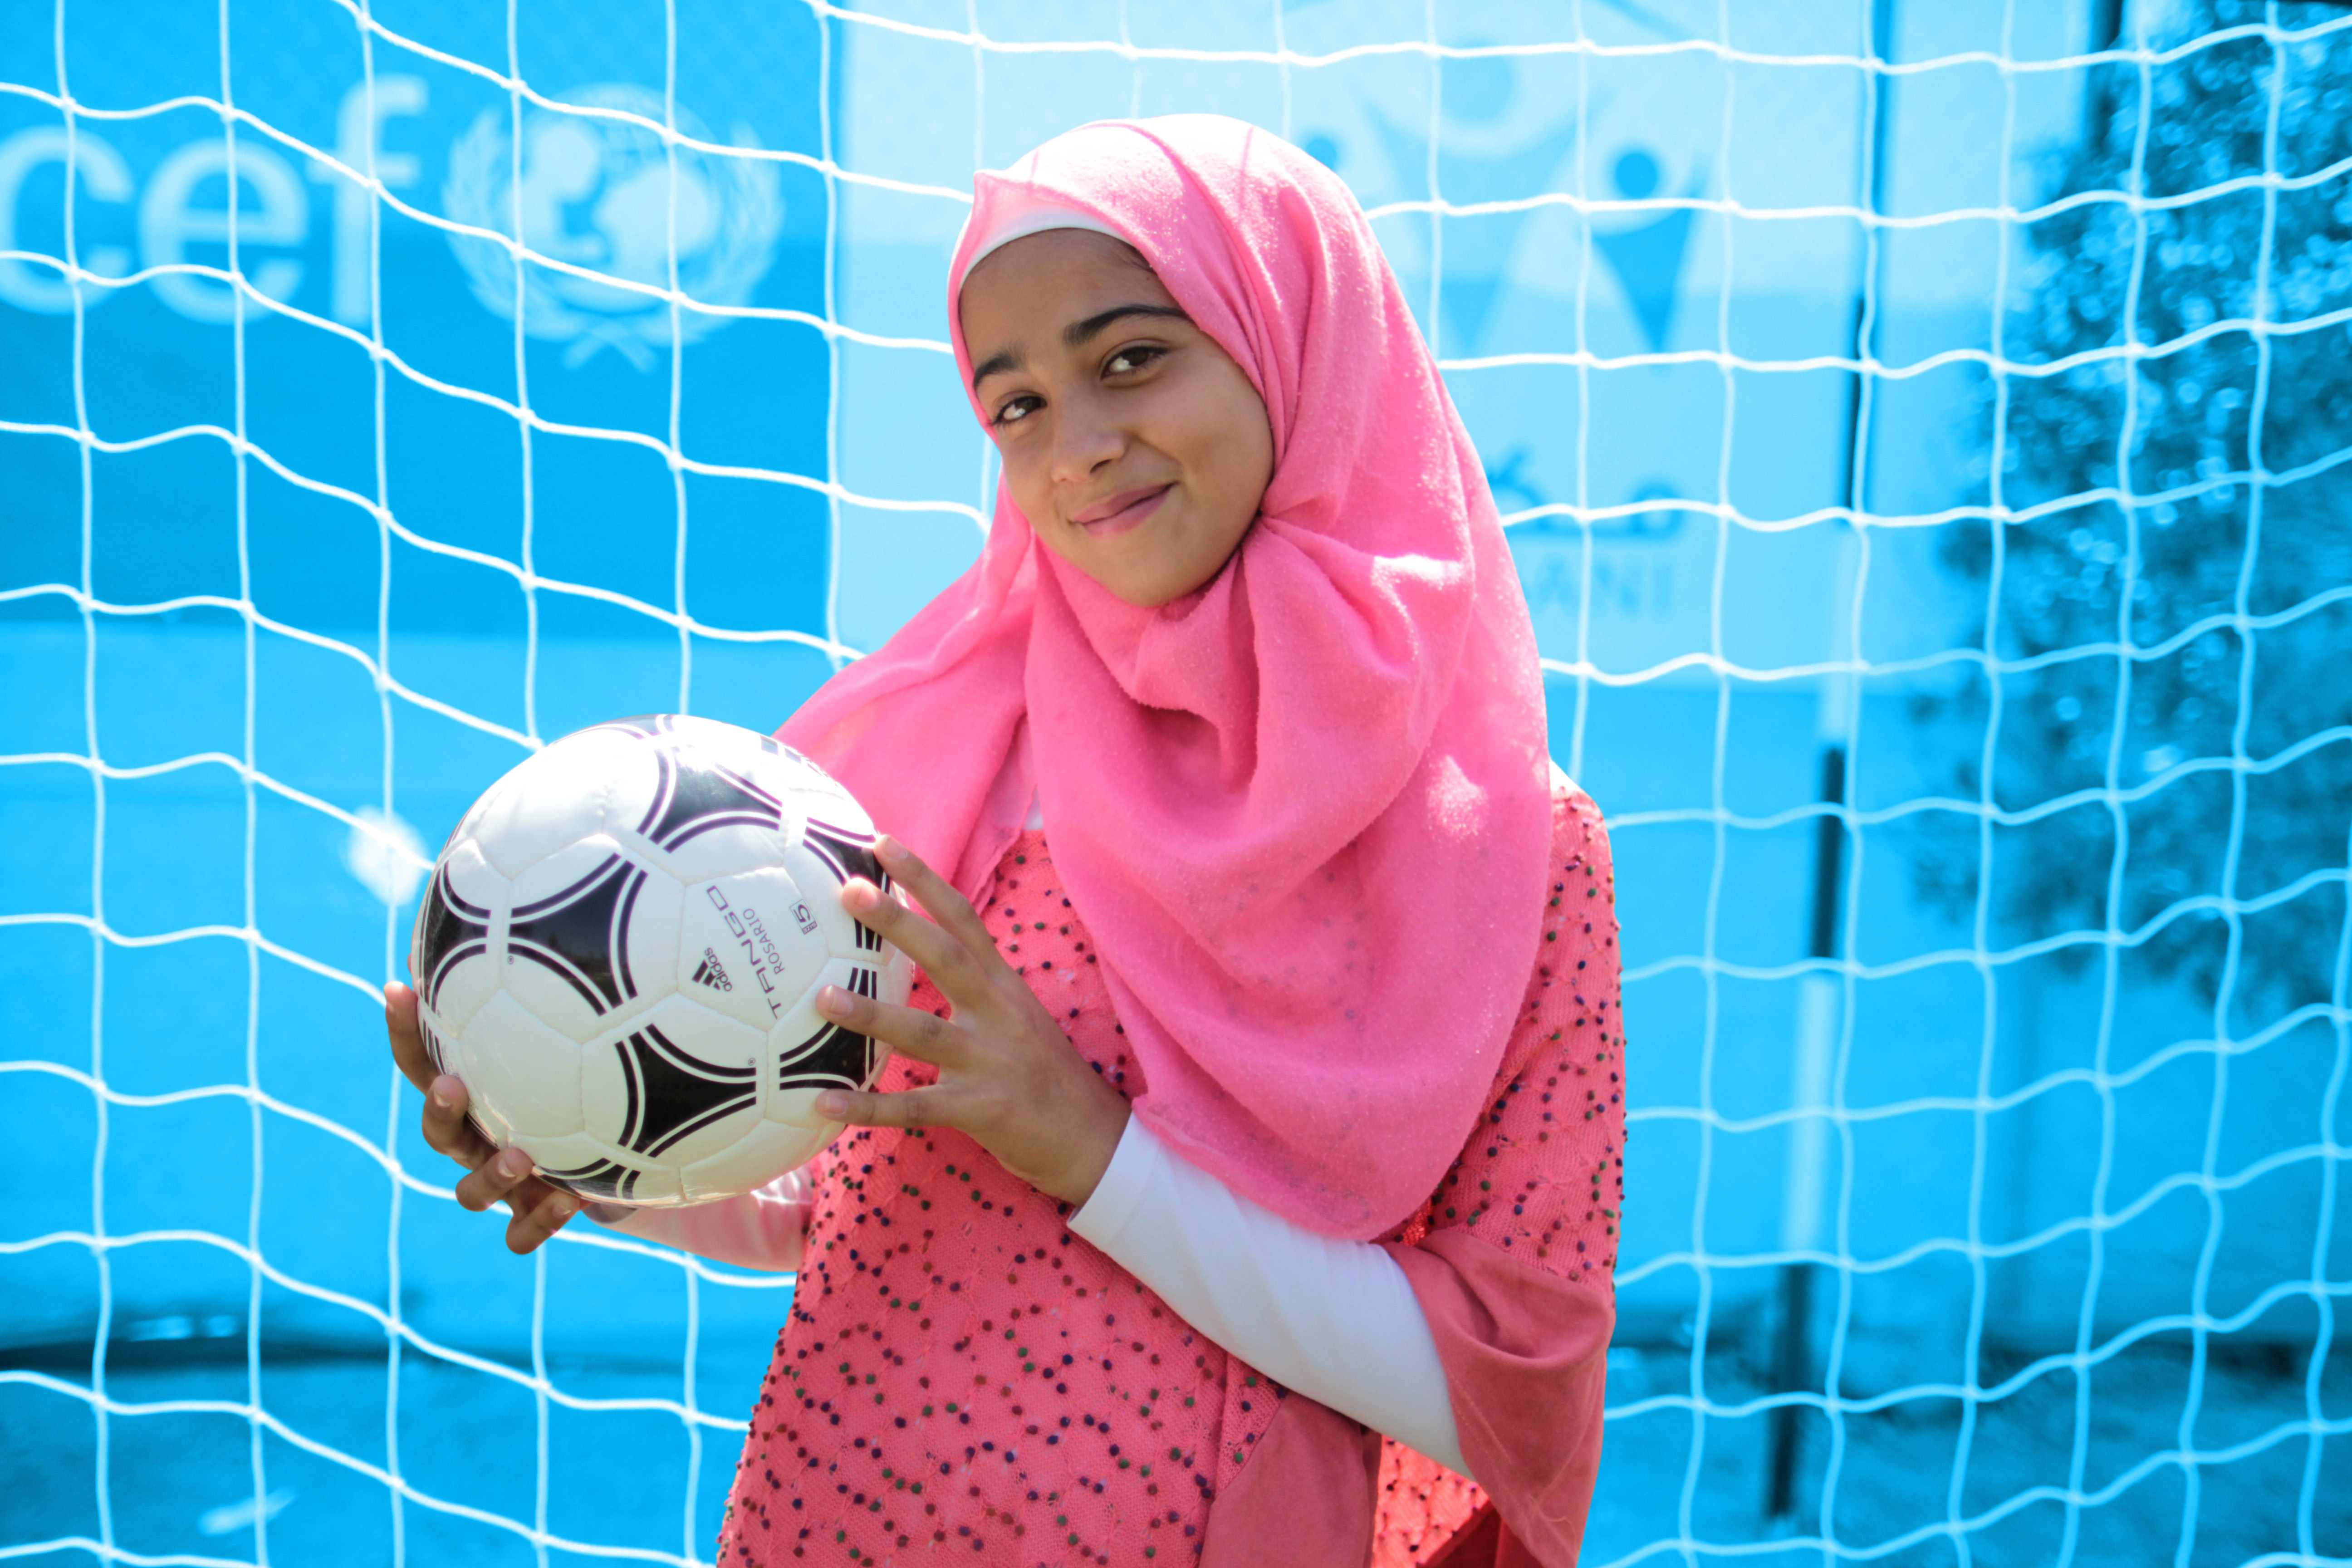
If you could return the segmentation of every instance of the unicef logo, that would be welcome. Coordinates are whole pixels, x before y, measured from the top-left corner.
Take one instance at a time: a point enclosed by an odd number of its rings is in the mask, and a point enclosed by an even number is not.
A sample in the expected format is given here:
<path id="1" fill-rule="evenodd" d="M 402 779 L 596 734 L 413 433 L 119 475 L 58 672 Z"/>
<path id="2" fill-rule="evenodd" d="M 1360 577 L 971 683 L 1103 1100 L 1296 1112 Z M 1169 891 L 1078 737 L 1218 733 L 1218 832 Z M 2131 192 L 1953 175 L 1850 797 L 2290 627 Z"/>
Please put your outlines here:
<path id="1" fill-rule="evenodd" d="M 531 108 L 525 109 L 519 201 L 504 110 L 487 110 L 452 147 L 443 201 L 450 219 L 513 237 L 519 212 L 521 241 L 531 252 L 615 279 L 666 289 L 670 286 L 671 164 L 661 136 L 635 124 Z M 744 305 L 772 263 L 783 213 L 778 172 L 769 162 L 711 156 L 680 146 L 676 159 L 675 226 L 678 289 L 701 304 Z M 643 371 L 674 338 L 669 303 L 663 298 L 557 268 L 528 264 L 522 268 L 522 323 L 530 337 L 570 343 L 563 363 L 576 367 L 609 345 Z M 505 248 L 476 237 L 452 235 L 451 245 L 481 303 L 509 320 L 516 314 L 516 267 Z M 570 100 L 586 108 L 624 110 L 660 124 L 665 111 L 661 95 L 625 83 L 579 90 Z M 675 327 L 678 340 L 691 342 L 724 326 L 730 318 L 681 309 Z M 700 142 L 713 138 L 681 108 L 677 130 Z M 738 127 L 736 145 L 757 146 L 748 130 Z"/>

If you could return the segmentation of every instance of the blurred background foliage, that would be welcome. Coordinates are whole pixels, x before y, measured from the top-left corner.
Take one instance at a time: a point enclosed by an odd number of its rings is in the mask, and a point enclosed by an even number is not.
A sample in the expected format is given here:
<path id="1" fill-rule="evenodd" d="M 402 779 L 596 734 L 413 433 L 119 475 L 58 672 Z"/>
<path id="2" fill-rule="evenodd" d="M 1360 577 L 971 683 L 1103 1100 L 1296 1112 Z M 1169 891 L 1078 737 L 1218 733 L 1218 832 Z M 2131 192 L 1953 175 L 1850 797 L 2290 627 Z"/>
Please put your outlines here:
<path id="1" fill-rule="evenodd" d="M 2352 415 L 2352 204 L 2339 174 L 2352 153 L 2352 47 L 2343 35 L 2279 45 L 2252 30 L 2157 64 L 2106 63 L 2087 99 L 2085 134 L 2053 173 L 2053 214 L 2026 228 L 2031 256 L 2015 280 L 2001 349 L 2021 363 L 2054 368 L 1986 384 L 1979 404 L 1992 503 L 2023 520 L 1951 531 L 1944 559 L 1982 594 L 1978 645 L 2014 667 L 1993 691 L 1982 679 L 1927 703 L 1992 741 L 1957 766 L 1958 792 L 2032 819 L 1993 829 L 1993 913 L 2022 942 L 2065 931 L 2139 936 L 2157 972 L 2280 1011 L 2326 1000 L 2339 985 L 2352 772 L 2352 472 L 2344 446 Z M 2342 16 L 2339 5 L 2194 0 L 2150 46 L 2274 20 L 2285 32 Z M 1922 860 L 1928 889 L 1956 909 L 1978 900 L 1980 855 L 1974 825 L 1955 823 Z"/>

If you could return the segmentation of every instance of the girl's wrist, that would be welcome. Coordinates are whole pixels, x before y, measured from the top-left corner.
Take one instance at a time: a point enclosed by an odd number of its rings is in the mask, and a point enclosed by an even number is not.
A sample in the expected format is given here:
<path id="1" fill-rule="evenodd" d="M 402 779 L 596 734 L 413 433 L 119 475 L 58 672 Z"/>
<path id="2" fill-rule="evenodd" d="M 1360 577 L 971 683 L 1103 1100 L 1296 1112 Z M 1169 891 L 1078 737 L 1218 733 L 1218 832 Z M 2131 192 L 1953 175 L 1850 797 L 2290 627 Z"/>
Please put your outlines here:
<path id="1" fill-rule="evenodd" d="M 1107 1173 L 1125 1134 L 1132 1111 L 1126 1100 L 1097 1080 L 1101 1094 L 1093 1115 L 1087 1118 L 1083 1132 L 1074 1142 L 1070 1169 L 1048 1194 L 1070 1205 L 1074 1211 L 1086 1205 Z"/>

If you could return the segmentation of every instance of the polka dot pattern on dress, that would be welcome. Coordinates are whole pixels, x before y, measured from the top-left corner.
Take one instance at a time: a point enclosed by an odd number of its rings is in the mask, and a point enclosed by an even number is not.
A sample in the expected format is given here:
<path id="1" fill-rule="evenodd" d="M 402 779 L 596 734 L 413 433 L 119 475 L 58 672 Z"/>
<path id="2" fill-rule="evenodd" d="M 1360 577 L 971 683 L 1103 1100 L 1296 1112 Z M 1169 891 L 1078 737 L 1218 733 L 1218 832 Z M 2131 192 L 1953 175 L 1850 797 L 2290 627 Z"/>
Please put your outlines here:
<path id="1" fill-rule="evenodd" d="M 1196 1562 L 1212 1505 L 1240 1472 L 1289 1393 L 1201 1336 L 1134 1278 L 1066 1228 L 1067 1207 L 1012 1177 L 970 1139 L 947 1130 L 851 1129 L 819 1157 L 803 1270 L 758 1403 L 720 1531 L 721 1565 L 811 1563 L 1096 1564 L 1160 1568 Z M 1615 1015 L 1615 936 L 1597 814 L 1576 794 L 1555 802 L 1555 888 L 1542 959 L 1490 1106 L 1442 1187 L 1405 1231 L 1463 1224 L 1604 1290 L 1612 1259 L 1622 1115 Z M 1129 1099 L 1144 1092 L 1144 1075 L 1116 1019 L 1091 939 L 1055 872 L 1043 833 L 1030 831 L 1005 856 L 981 911 L 983 924 L 1095 1069 Z M 1381 1474 L 1380 1563 L 1423 1562 L 1484 1500 L 1473 1484 L 1390 1442 Z M 884 1090 L 928 1083 L 935 1069 L 899 1058 L 885 1072 Z M 945 1014 L 947 1002 L 920 976 L 909 1004 Z M 1605 1192 L 1609 1225 L 1591 1225 Z M 1584 1100 L 1587 1080 L 1612 1092 Z"/>
<path id="2" fill-rule="evenodd" d="M 1579 1285 L 1612 1294 L 1623 1194 L 1625 1054 L 1619 1000 L 1620 963 L 1609 846 L 1597 806 L 1580 791 L 1556 796 L 1551 884 L 1536 972 L 1485 1112 L 1430 1203 L 1387 1239 L 1417 1243 L 1436 1230 L 1459 1226 Z M 1391 1440 L 1383 1443 L 1374 1563 L 1380 1568 L 1428 1561 L 1486 1501 L 1479 1487 Z"/>

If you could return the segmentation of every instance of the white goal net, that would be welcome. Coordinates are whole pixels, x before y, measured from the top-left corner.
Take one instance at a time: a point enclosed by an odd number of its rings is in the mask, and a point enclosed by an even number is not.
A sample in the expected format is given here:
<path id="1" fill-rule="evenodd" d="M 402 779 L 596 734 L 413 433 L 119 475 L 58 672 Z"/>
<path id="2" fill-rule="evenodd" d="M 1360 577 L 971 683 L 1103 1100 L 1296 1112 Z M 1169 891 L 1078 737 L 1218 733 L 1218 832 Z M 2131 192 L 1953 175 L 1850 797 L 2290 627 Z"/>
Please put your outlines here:
<path id="1" fill-rule="evenodd" d="M 0 13 L 0 1127 L 25 1170 L 0 1226 L 0 1558 L 129 1563 L 704 1561 L 790 1286 L 575 1226 L 527 1263 L 456 1204 L 383 1047 L 377 986 L 397 976 L 427 849 L 485 784 L 540 742 L 612 714 L 677 709 L 771 730 L 835 668 L 877 644 L 974 556 L 995 476 L 947 357 L 942 279 L 972 174 L 1089 118 L 1213 110 L 1265 124 L 1337 169 L 1368 209 L 1488 467 L 1546 655 L 1555 755 L 1610 816 L 1624 931 L 1632 1134 L 1605 1455 L 1584 1561 L 2310 1564 L 2352 1562 L 2352 1354 L 2342 1349 L 2352 993 L 2352 10 L 2311 0 L 53 0 Z"/>

